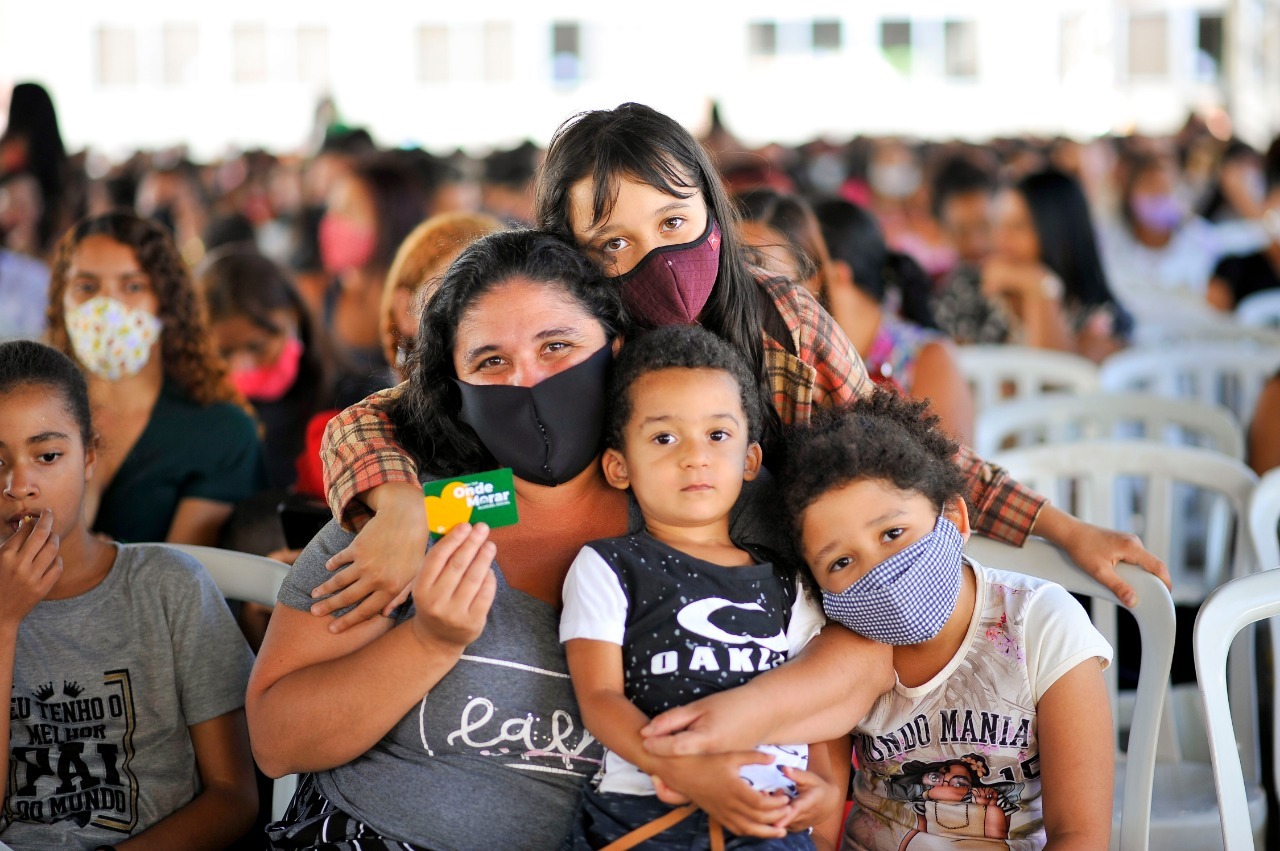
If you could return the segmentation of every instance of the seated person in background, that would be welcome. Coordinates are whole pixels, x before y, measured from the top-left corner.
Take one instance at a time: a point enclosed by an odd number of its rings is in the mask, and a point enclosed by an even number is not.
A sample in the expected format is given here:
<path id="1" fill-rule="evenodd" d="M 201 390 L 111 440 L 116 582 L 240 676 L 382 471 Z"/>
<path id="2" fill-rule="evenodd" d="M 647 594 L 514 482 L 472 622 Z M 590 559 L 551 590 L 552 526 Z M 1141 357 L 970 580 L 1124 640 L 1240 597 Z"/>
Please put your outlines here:
<path id="1" fill-rule="evenodd" d="M 1113 653 L 1079 604 L 1060 585 L 979 565 L 961 553 L 969 528 L 964 476 L 953 462 L 956 447 L 925 414 L 925 406 L 881 390 L 855 408 L 838 412 L 793 435 L 782 485 L 786 515 L 793 521 L 798 548 L 821 591 L 826 616 L 855 632 L 892 646 L 897 683 L 852 731 L 859 768 L 853 784 L 854 808 L 846 823 L 842 848 L 887 851 L 920 847 L 1008 848 L 1010 840 L 1024 840 L 1016 847 L 1106 848 L 1112 821 L 1113 747 L 1110 714 L 1102 672 Z M 837 844 L 839 814 L 817 833 Z M 1003 718 L 998 733 L 984 732 L 977 716 Z"/>
<path id="2" fill-rule="evenodd" d="M 1265 188 L 1263 223 L 1269 239 L 1268 243 L 1255 253 L 1225 257 L 1217 264 L 1209 284 L 1207 299 L 1213 307 L 1226 311 L 1234 310 L 1241 300 L 1257 292 L 1280 288 L 1280 137 L 1276 138 L 1267 152 L 1264 170 Z"/>
<path id="3" fill-rule="evenodd" d="M 829 289 L 838 321 L 859 351 L 873 379 L 893 384 L 911 397 L 929 403 L 946 433 L 965 444 L 973 441 L 974 407 L 971 391 L 961 371 L 949 339 L 937 329 L 929 306 L 930 282 L 923 269 L 909 255 L 889 250 L 875 221 L 867 211 L 847 201 L 836 199 L 819 203 L 815 208 L 826 250 L 830 253 Z"/>
<path id="4" fill-rule="evenodd" d="M 622 350 L 610 383 L 603 470 L 610 485 L 633 494 L 645 522 L 642 532 L 590 542 L 578 554 L 565 579 L 560 634 L 585 725 L 607 747 L 603 767 L 583 797 L 575 827 L 575 849 L 597 849 L 671 812 L 674 807 L 656 794 L 663 786 L 660 764 L 645 751 L 639 730 L 655 715 L 703 696 L 741 685 L 801 649 L 826 623 L 790 564 L 731 529 L 730 512 L 743 487 L 760 473 L 760 403 L 756 382 L 742 357 L 726 342 L 698 326 L 672 326 L 650 332 Z M 760 748 L 768 757 L 743 768 L 744 782 L 771 794 L 796 793 L 800 822 L 806 826 L 840 809 L 842 790 L 803 770 L 809 763 L 806 745 Z M 696 848 L 708 845 L 708 816 L 691 813 L 656 837 L 658 842 Z M 806 849 L 814 847 L 806 832 L 753 843 L 738 837 L 739 847 Z M 814 755 L 815 768 L 825 776 L 829 769 L 825 752 Z"/>
<path id="5" fill-rule="evenodd" d="M 158 224 L 119 210 L 84 219 L 64 235 L 56 250 L 49 293 L 49 342 L 75 360 L 85 372 L 101 438 L 94 481 L 90 482 L 86 516 L 93 530 L 123 541 L 160 541 L 212 545 L 236 502 L 258 491 L 265 482 L 265 470 L 257 428 L 243 399 L 228 379 L 226 365 L 218 355 L 191 277 L 171 238 Z"/>
<path id="6" fill-rule="evenodd" d="M 1177 195 L 1180 176 L 1175 159 L 1159 151 L 1136 149 L 1125 155 L 1120 162 L 1120 193 L 1115 217 L 1103 222 L 1098 234 L 1107 276 L 1115 295 L 1136 315 L 1140 323 L 1200 322 L 1213 312 L 1205 309 L 1206 291 L 1215 266 L 1223 256 L 1252 253 L 1267 241 L 1257 220 L 1242 220 L 1211 223 L 1192 213 L 1185 201 Z"/>
<path id="7" fill-rule="evenodd" d="M 247 831 L 258 811 L 243 705 L 252 658 L 213 579 L 190 557 L 159 545 L 107 543 L 89 531 L 84 510 L 87 483 L 93 479 L 97 457 L 86 381 L 71 359 L 37 342 L 0 343 L 0 476 L 4 521 L 0 536 L 0 693 L 12 695 L 4 745 L 7 768 L 0 776 L 0 841 L 16 848 L 220 849 Z"/>
<path id="8" fill-rule="evenodd" d="M 961 289 L 958 280 L 936 297 L 933 310 L 943 330 L 959 343 L 975 342 L 960 335 L 963 330 L 982 326 L 987 342 L 1003 342 L 1079 353 L 1098 362 L 1126 344 L 1133 327 L 1132 317 L 1115 300 L 1100 261 L 1089 209 L 1079 183 L 1065 174 L 1051 169 L 1030 174 L 997 195 L 993 254 L 983 266 L 978 287 L 981 298 Z M 1004 333 L 994 333 L 993 322 L 1004 323 Z"/>
<path id="9" fill-rule="evenodd" d="M 344 408 L 381 388 L 381 384 L 355 375 L 332 345 L 327 333 L 314 319 L 285 270 L 250 246 L 228 245 L 209 255 L 198 271 L 198 286 L 206 306 L 212 333 L 220 352 L 230 366 L 230 382 L 249 400 L 263 425 L 270 487 L 289 488 L 297 478 L 297 461 L 304 448 L 305 431 L 314 414 Z"/>
<path id="10" fill-rule="evenodd" d="M 879 227 L 870 213 L 847 201 L 835 199 L 818 203 L 816 211 L 800 198 L 763 187 L 742 192 L 735 199 L 744 219 L 741 230 L 745 242 L 759 253 L 763 266 L 805 286 L 834 318 L 861 356 L 873 381 L 895 385 L 914 398 L 928 399 L 950 433 L 965 443 L 972 440 L 973 410 L 971 394 L 944 335 L 937 331 L 928 305 L 930 282 L 924 270 L 906 254 L 889 250 Z"/>
<path id="11" fill-rule="evenodd" d="M 413 350 L 423 306 L 450 265 L 465 248 L 478 238 L 503 229 L 501 222 L 490 216 L 478 213 L 451 212 L 436 215 L 416 227 L 401 243 L 386 278 L 382 300 L 382 339 L 385 356 L 397 380 L 403 380 L 408 357 Z"/>

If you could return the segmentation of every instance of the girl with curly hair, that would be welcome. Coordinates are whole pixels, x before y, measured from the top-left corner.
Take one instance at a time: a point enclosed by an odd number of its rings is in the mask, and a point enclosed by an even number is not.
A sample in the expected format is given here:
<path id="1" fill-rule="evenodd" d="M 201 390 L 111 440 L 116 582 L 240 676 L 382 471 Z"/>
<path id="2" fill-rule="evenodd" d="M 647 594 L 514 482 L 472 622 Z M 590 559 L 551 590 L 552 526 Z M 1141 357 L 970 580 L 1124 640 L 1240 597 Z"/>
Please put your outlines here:
<path id="1" fill-rule="evenodd" d="M 858 770 L 852 786 L 854 806 L 838 843 L 838 821 L 814 829 L 835 846 L 862 851 L 897 851 L 942 848 L 1106 848 L 1111 822 L 1113 770 L 1110 711 L 1102 673 L 1113 653 L 1079 604 L 1058 584 L 981 565 L 962 553 L 970 528 L 963 473 L 953 461 L 956 447 L 921 403 L 879 389 L 854 408 L 822 414 L 792 437 L 782 478 L 783 514 L 791 519 L 797 548 L 818 587 L 827 619 L 892 648 L 896 682 L 852 730 Z"/>
<path id="2" fill-rule="evenodd" d="M 93 530 L 123 541 L 160 541 L 213 544 L 234 503 L 258 491 L 266 478 L 256 426 L 242 398 L 227 380 L 227 369 L 214 346 L 202 306 L 187 269 L 173 241 L 160 225 L 125 211 L 114 211 L 80 220 L 57 244 L 50 282 L 48 310 L 48 342 L 73 358 L 86 374 L 99 433 L 98 472 L 90 486 L 86 506 Z"/>

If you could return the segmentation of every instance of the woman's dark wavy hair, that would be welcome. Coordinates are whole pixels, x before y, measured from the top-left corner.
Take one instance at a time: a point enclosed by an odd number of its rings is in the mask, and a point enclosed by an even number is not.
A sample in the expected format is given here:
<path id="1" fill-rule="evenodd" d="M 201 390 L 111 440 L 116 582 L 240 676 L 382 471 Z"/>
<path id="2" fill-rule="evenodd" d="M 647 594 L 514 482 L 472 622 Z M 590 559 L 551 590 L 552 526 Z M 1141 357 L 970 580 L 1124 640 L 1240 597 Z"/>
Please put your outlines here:
<path id="1" fill-rule="evenodd" d="M 737 233 L 738 215 L 707 152 L 685 128 L 669 117 L 643 104 L 625 103 L 614 109 L 582 112 L 563 122 L 553 135 L 536 182 L 536 226 L 573 241 L 569 189 L 582 178 L 592 179 L 593 191 L 592 226 L 608 218 L 616 201 L 620 180 L 630 177 L 679 199 L 701 190 L 711 216 L 719 223 L 722 237 L 717 281 L 698 323 L 733 344 L 745 357 L 754 374 L 764 376 L 763 324 L 758 288 Z"/>
<path id="2" fill-rule="evenodd" d="M 1106 279 L 1096 241 L 1094 228 L 1086 198 L 1078 182 L 1061 171 L 1051 168 L 1027 175 L 1012 186 L 1027 203 L 1040 246 L 1041 262 L 1060 277 L 1065 286 L 1064 301 L 1078 307 L 1095 307 L 1116 301 Z"/>
<path id="3" fill-rule="evenodd" d="M 271 335 L 283 335 L 287 329 L 279 324 L 271 313 L 287 311 L 297 316 L 298 336 L 303 347 L 298 376 L 287 397 L 297 400 L 305 414 L 304 418 L 333 404 L 333 376 L 329 367 L 333 360 L 332 346 L 322 326 L 317 323 L 287 272 L 273 261 L 260 253 L 251 243 L 231 243 L 211 252 L 197 270 L 200 287 L 211 322 L 240 317 Z"/>
<path id="4" fill-rule="evenodd" d="M 94 445 L 95 441 L 86 379 L 77 364 L 69 357 L 51 346 L 28 340 L 17 340 L 0 343 L 0 397 L 22 387 L 36 387 L 55 392 L 62 397 L 65 408 L 75 421 L 86 449 Z"/>
<path id="5" fill-rule="evenodd" d="M 424 310 L 418 332 L 419 343 L 410 356 L 406 369 L 409 377 L 390 405 L 389 414 L 399 439 L 425 473 L 440 475 L 493 468 L 497 463 L 470 426 L 457 419 L 462 401 L 453 380 L 457 377 L 453 360 L 457 329 L 476 299 L 518 277 L 544 284 L 558 296 L 568 296 L 598 320 L 607 340 L 612 340 L 627 329 L 627 320 L 618 289 L 604 284 L 600 271 L 571 242 L 545 231 L 523 230 L 497 232 L 472 243 L 451 265 Z"/>
<path id="6" fill-rule="evenodd" d="M 746 425 L 748 441 L 760 441 L 762 426 L 762 403 L 756 379 L 748 368 L 742 355 L 729 343 L 706 329 L 694 326 L 669 326 L 648 332 L 627 344 L 616 361 L 610 377 L 604 440 L 606 448 L 623 449 L 625 428 L 632 415 L 633 407 L 630 392 L 636 381 L 650 373 L 671 369 L 707 369 L 723 371 L 733 378 L 739 389 L 740 401 L 747 419 Z"/>
<path id="7" fill-rule="evenodd" d="M 208 324 L 204 306 L 194 287 L 189 270 L 168 232 L 158 223 L 140 217 L 129 211 L 117 210 L 82 219 L 61 238 L 56 247 L 51 271 L 47 312 L 48 342 L 75 360 L 74 351 L 66 330 L 64 300 L 72 258 L 80 244 L 90 236 L 101 235 L 132 249 L 140 267 L 150 278 L 159 303 L 157 314 L 162 323 L 160 354 L 166 378 L 177 384 L 184 394 L 200 405 L 226 401 L 251 411 L 245 400 L 227 380 L 227 366 L 217 351 Z"/>
<path id="8" fill-rule="evenodd" d="M 414 169 L 413 161 L 408 154 L 396 151 L 382 151 L 360 157 L 352 164 L 352 174 L 369 192 L 375 210 L 377 239 L 374 252 L 369 262 L 370 267 L 384 272 L 389 269 L 400 245 L 410 232 L 427 217 L 429 203 L 427 192 L 421 177 Z"/>
<path id="9" fill-rule="evenodd" d="M 938 511 L 967 492 L 966 474 L 953 462 L 958 446 L 938 428 L 939 418 L 928 412 L 928 401 L 916 401 L 879 387 L 852 407 L 816 409 L 810 425 L 795 427 L 789 432 L 785 464 L 780 477 L 785 516 L 790 519 L 796 552 L 800 552 L 800 530 L 803 512 L 827 493 L 864 479 L 884 480 L 899 490 L 919 493 L 927 498 Z"/>
<path id="10" fill-rule="evenodd" d="M 826 199 L 814 205 L 814 212 L 820 224 L 822 237 L 832 259 L 842 261 L 851 268 L 855 285 L 879 304 L 883 304 L 889 289 L 897 290 L 901 299 L 901 315 L 907 320 L 928 328 L 937 328 L 929 302 L 932 286 L 929 276 L 915 260 L 905 253 L 889 250 L 875 217 L 861 207 L 843 199 Z"/>
<path id="11" fill-rule="evenodd" d="M 809 204 L 800 196 L 780 191 L 768 186 L 756 186 L 733 195 L 736 210 L 744 221 L 760 222 L 772 228 L 787 239 L 789 244 L 778 246 L 788 251 L 795 257 L 800 274 L 807 277 L 818 275 L 820 288 L 818 299 L 825 309 L 828 304 L 826 275 L 828 271 L 823 265 L 827 255 L 820 244 L 822 238 L 818 228 L 818 223 Z M 765 266 L 759 257 L 752 260 L 758 266 Z"/>

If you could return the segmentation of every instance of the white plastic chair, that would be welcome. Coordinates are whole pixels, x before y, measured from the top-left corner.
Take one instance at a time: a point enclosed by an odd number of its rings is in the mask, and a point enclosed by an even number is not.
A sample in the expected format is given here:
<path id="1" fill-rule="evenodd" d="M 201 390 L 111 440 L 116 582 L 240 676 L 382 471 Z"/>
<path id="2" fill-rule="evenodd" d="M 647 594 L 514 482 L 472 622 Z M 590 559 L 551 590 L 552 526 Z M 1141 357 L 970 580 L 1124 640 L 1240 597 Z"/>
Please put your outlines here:
<path id="1" fill-rule="evenodd" d="M 1170 347 L 1135 348 L 1115 353 L 1102 363 L 1099 374 L 1102 390 L 1110 392 L 1145 392 L 1169 398 L 1188 398 L 1228 407 L 1242 424 L 1250 422 L 1262 386 L 1280 366 L 1280 345 L 1266 345 L 1242 340 L 1238 342 L 1192 342 Z"/>
<path id="2" fill-rule="evenodd" d="M 1280 290 L 1264 290 L 1250 295 L 1241 300 L 1235 309 L 1235 318 L 1242 325 L 1258 328 L 1266 328 L 1280 330 Z"/>
<path id="3" fill-rule="evenodd" d="M 1145 851 L 1148 847 L 1154 789 L 1161 787 L 1155 771 L 1161 715 L 1174 647 L 1175 613 L 1169 593 L 1157 578 L 1132 565 L 1120 565 L 1119 574 L 1136 589 L 1140 599 L 1133 611 L 1141 634 L 1141 665 L 1135 701 L 1135 715 L 1145 722 L 1134 725 L 1128 736 L 1127 753 L 1117 759 L 1113 820 L 1111 848 L 1126 851 Z M 1100 610 L 1113 611 L 1112 606 L 1118 602 L 1109 590 L 1079 570 L 1059 549 L 1038 538 L 1029 539 L 1021 549 L 988 539 L 972 537 L 966 545 L 966 553 L 986 566 L 1015 571 L 1056 582 L 1074 593 L 1093 596 L 1095 620 L 1114 649 L 1116 642 L 1114 619 L 1098 618 Z M 1119 735 L 1115 664 L 1106 672 L 1118 753 Z"/>
<path id="4" fill-rule="evenodd" d="M 1258 566 L 1266 571 L 1280 565 L 1280 467 L 1269 471 L 1262 476 L 1250 501 L 1248 522 Z M 1280 621 L 1273 620 L 1270 625 L 1271 657 L 1274 666 L 1280 658 Z M 1280 736 L 1273 734 L 1273 789 L 1276 777 L 1280 775 Z M 1280 678 L 1273 673 L 1272 684 L 1272 700 L 1273 712 L 1280 711 Z M 1280 730 L 1280 723 L 1275 723 L 1276 730 Z"/>
<path id="5" fill-rule="evenodd" d="M 1174 600 L 1199 604 L 1213 587 L 1254 570 L 1253 548 L 1248 542 L 1244 517 L 1258 477 L 1242 463 L 1208 449 L 1160 445 L 1143 441 L 1084 441 L 1075 443 L 1029 447 L 995 455 L 991 459 L 1007 467 L 1016 478 L 1050 497 L 1056 504 L 1090 523 L 1140 533 L 1147 548 L 1167 562 L 1174 580 Z M 1210 794 L 1212 779 L 1204 721 L 1194 687 L 1179 686 L 1168 691 L 1160 732 L 1160 767 L 1156 775 L 1153 844 L 1170 848 L 1209 849 L 1221 846 L 1215 797 Z M 1187 525 L 1178 497 L 1190 488 L 1209 497 L 1208 514 L 1223 511 L 1224 521 L 1214 527 L 1224 533 L 1207 538 L 1203 564 L 1191 565 L 1182 545 Z M 1264 829 L 1266 812 L 1255 723 L 1242 729 L 1242 759 L 1245 764 L 1255 831 Z M 1139 729 L 1149 720 L 1134 710 L 1130 728 Z M 1128 498 L 1135 486 L 1142 499 L 1139 511 Z M 1250 648 L 1239 654 L 1244 666 L 1252 655 Z M 1108 614 L 1094 615 L 1101 628 Z M 1252 689 L 1253 679 L 1240 677 Z"/>
<path id="6" fill-rule="evenodd" d="M 1022 398 L 1056 392 L 1081 394 L 1098 390 L 1098 369 L 1090 360 L 1077 355 L 1053 350 L 1011 345 L 965 345 L 956 348 L 961 370 L 972 389 L 976 407 L 980 411 L 995 403 L 1007 398 Z"/>
<path id="7" fill-rule="evenodd" d="M 199 560 L 212 577 L 226 598 L 273 607 L 280 588 L 289 571 L 288 566 L 276 560 L 231 550 L 196 545 L 168 544 L 172 548 L 188 554 Z M 273 820 L 281 819 L 297 787 L 297 775 L 290 774 L 273 780 L 271 816 Z"/>
<path id="8" fill-rule="evenodd" d="M 1226 851 L 1252 851 L 1260 838 L 1255 829 L 1251 829 L 1254 803 L 1246 786 L 1247 778 L 1239 756 L 1243 747 L 1236 734 L 1236 729 L 1256 725 L 1257 707 L 1249 688 L 1241 688 L 1240 679 L 1252 684 L 1252 671 L 1238 663 L 1241 655 L 1249 657 L 1248 646 L 1234 640 L 1240 632 L 1258 621 L 1280 615 L 1280 570 L 1265 571 L 1236 579 L 1214 590 L 1202 606 L 1195 621 L 1193 644 L 1198 683 L 1204 710 L 1219 806 L 1220 824 Z"/>
<path id="9" fill-rule="evenodd" d="M 1097 439 L 1142 439 L 1173 444 L 1204 446 L 1240 460 L 1244 460 L 1245 442 L 1241 426 L 1227 409 L 1190 400 L 1170 399 L 1144 394 L 1092 393 L 1076 396 L 1048 395 L 999 403 L 981 411 L 977 418 L 973 448 L 980 456 L 987 457 L 1002 450 L 1028 445 Z"/>
<path id="10" fill-rule="evenodd" d="M 1174 599 L 1181 603 L 1199 604 L 1213 587 L 1252 570 L 1252 549 L 1244 543 L 1248 502 L 1258 478 L 1244 463 L 1212 450 L 1135 440 L 1101 440 L 1025 447 L 991 454 L 991 460 L 1007 468 L 1016 479 L 1049 498 L 1058 507 L 1094 524 L 1140 535 L 1147 549 L 1168 563 L 1174 583 Z M 1211 525 L 1217 532 L 1204 542 L 1205 553 L 1192 555 L 1186 549 L 1189 524 L 1181 495 L 1201 493 L 1206 497 L 1197 531 L 1214 520 L 1214 512 L 1227 517 Z"/>
<path id="11" fill-rule="evenodd" d="M 1280 539 L 1277 531 L 1280 526 L 1280 467 L 1267 472 L 1262 476 L 1254 490 L 1249 507 L 1249 528 L 1259 566 L 1265 569 L 1280 566 Z"/>

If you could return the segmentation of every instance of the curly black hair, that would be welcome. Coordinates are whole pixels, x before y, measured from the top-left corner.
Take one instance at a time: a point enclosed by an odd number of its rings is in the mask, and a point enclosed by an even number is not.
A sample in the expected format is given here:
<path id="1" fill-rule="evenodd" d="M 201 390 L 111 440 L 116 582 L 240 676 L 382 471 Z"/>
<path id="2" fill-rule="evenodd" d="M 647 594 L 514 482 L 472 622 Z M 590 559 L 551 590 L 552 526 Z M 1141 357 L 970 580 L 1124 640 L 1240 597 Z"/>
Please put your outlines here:
<path id="1" fill-rule="evenodd" d="M 859 480 L 880 479 L 901 490 L 920 493 L 930 500 L 938 511 L 967 492 L 967 475 L 953 462 L 958 446 L 938 428 L 939 417 L 928 413 L 928 402 L 913 400 L 879 387 L 870 396 L 851 407 L 816 411 L 808 427 L 794 427 L 788 435 L 787 458 L 779 480 L 784 504 L 797 543 L 803 512 L 824 494 Z"/>
<path id="2" fill-rule="evenodd" d="M 734 346 L 715 334 L 699 326 L 669 326 L 648 332 L 636 340 L 625 345 L 615 364 L 611 374 L 607 398 L 609 402 L 604 438 L 606 447 L 618 450 L 623 448 L 623 433 L 632 413 L 631 388 L 642 375 L 668 369 L 716 369 L 728 373 L 738 385 L 743 409 L 747 417 L 748 440 L 759 441 L 762 432 L 763 410 L 758 384 L 745 359 Z"/>

